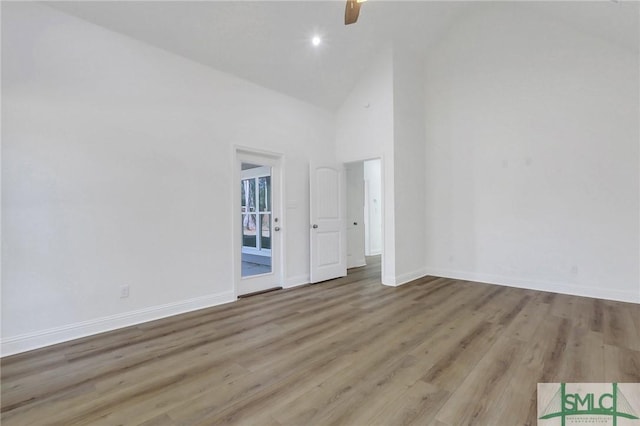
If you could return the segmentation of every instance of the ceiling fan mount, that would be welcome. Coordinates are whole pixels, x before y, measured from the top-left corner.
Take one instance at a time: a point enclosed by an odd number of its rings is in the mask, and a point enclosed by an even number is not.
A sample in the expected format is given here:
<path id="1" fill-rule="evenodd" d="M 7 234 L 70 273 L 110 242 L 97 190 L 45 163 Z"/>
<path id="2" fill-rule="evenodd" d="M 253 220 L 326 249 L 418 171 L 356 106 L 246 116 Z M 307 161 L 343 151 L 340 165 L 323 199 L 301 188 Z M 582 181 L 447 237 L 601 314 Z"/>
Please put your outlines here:
<path id="1" fill-rule="evenodd" d="M 361 4 L 367 0 L 347 0 L 346 4 L 345 15 L 345 25 L 349 25 L 357 22 L 361 6 Z"/>

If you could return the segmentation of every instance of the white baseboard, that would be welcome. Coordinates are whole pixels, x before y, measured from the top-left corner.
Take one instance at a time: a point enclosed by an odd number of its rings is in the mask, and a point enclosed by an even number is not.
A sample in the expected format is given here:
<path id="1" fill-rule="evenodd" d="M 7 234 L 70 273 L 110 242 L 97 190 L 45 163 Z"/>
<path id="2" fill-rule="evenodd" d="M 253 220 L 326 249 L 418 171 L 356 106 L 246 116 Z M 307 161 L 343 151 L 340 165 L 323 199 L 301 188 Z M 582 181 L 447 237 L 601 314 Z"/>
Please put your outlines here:
<path id="1" fill-rule="evenodd" d="M 366 262 L 365 258 L 361 258 L 352 262 L 352 264 L 348 264 L 347 267 L 347 269 L 359 267 L 366 266 Z"/>
<path id="2" fill-rule="evenodd" d="M 11 337 L 2 339 L 0 344 L 2 357 L 76 339 L 129 326 L 163 318 L 187 312 L 231 302 L 237 300 L 232 291 L 218 294 L 204 296 L 173 303 L 165 304 L 91 320 Z"/>
<path id="3" fill-rule="evenodd" d="M 497 275 L 452 270 L 439 268 L 427 267 L 425 269 L 426 275 L 486 283 L 533 290 L 587 297 L 633 303 L 640 303 L 640 293 L 628 292 L 603 288 L 588 287 L 575 285 L 566 283 L 560 283 L 509 277 Z"/>
<path id="4" fill-rule="evenodd" d="M 391 275 L 386 275 L 382 276 L 382 284 L 388 286 L 396 286 L 395 281 L 395 277 Z"/>
<path id="5" fill-rule="evenodd" d="M 394 286 L 399 286 L 410 282 L 428 275 L 426 268 L 422 268 L 417 270 L 395 276 L 387 276 L 383 281 L 383 285 Z"/>
<path id="6" fill-rule="evenodd" d="M 286 279 L 283 287 L 286 288 L 291 288 L 311 283 L 310 282 L 310 278 L 309 274 L 304 274 L 296 276 L 292 277 L 289 277 Z"/>

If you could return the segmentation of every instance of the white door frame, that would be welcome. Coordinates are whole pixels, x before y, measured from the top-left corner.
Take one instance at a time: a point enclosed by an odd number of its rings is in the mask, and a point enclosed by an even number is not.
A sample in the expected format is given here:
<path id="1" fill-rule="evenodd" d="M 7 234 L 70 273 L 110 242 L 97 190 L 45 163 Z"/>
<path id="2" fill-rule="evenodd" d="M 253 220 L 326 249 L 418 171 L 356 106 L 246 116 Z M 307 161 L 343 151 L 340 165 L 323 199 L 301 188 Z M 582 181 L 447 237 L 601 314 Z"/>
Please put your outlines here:
<path id="1" fill-rule="evenodd" d="M 234 282 L 234 295 L 237 299 L 239 293 L 239 287 L 242 280 L 265 280 L 269 279 L 270 287 L 284 287 L 285 255 L 285 241 L 286 223 L 283 210 L 285 192 L 284 187 L 284 156 L 278 153 L 250 148 L 236 145 L 233 151 L 233 158 L 232 207 L 232 239 Z M 272 222 L 272 228 L 280 227 L 280 231 L 272 233 L 272 274 L 242 278 L 242 246 L 241 235 L 242 223 L 240 211 L 241 201 L 241 193 L 240 188 L 242 163 L 248 163 L 272 166 L 272 219 L 278 218 L 278 223 Z M 273 168 L 278 176 L 275 183 Z"/>

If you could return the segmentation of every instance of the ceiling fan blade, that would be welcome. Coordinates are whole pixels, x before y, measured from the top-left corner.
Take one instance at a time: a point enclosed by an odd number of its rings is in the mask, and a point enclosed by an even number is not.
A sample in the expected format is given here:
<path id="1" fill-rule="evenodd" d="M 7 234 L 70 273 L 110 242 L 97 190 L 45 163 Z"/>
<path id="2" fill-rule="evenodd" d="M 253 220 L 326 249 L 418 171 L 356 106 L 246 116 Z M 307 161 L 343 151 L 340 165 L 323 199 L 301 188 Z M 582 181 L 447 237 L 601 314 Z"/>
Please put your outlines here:
<path id="1" fill-rule="evenodd" d="M 346 4 L 345 15 L 345 25 L 353 24 L 353 23 L 357 22 L 361 5 L 357 0 L 347 0 Z"/>

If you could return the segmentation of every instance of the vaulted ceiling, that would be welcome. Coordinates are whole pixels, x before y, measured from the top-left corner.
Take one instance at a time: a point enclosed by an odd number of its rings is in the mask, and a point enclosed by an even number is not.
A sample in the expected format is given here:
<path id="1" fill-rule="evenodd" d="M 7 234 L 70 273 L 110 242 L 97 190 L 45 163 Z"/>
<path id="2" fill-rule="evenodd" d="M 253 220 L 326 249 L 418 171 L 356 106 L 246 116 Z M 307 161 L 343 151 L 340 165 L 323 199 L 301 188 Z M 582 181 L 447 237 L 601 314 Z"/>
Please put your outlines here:
<path id="1" fill-rule="evenodd" d="M 489 2 L 433 1 L 393 1 L 371 0 L 363 5 L 358 24 L 347 26 L 343 25 L 344 1 L 104 1 L 46 2 L 50 6 L 99 25 L 217 69 L 331 110 L 340 105 L 381 46 L 391 41 L 423 53 L 462 16 L 493 5 Z M 538 13 L 627 48 L 638 49 L 638 2 L 525 2 L 519 3 L 529 13 Z M 316 48 L 309 42 L 315 33 L 323 38 L 322 44 Z"/>

